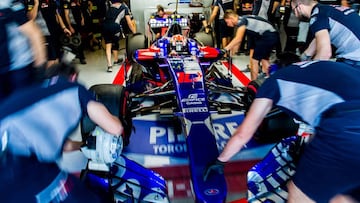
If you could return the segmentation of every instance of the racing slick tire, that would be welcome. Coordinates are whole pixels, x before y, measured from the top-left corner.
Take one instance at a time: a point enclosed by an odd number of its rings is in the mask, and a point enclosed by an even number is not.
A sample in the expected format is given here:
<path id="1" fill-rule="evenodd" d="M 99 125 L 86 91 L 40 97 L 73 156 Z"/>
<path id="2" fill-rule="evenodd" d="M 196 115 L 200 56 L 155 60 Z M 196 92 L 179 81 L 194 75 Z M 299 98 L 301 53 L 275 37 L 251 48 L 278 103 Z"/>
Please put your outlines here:
<path id="1" fill-rule="evenodd" d="M 96 96 L 96 100 L 102 103 L 106 106 L 110 113 L 119 118 L 124 128 L 123 136 L 124 146 L 126 146 L 129 144 L 129 140 L 132 128 L 132 121 L 128 106 L 130 106 L 129 95 L 128 91 L 124 87 L 120 85 L 108 84 L 98 84 L 90 87 L 89 90 L 93 92 Z M 81 130 L 82 140 L 86 140 L 88 135 L 95 129 L 96 125 L 90 119 L 87 115 L 82 118 L 81 123 Z"/>
<path id="2" fill-rule="evenodd" d="M 214 47 L 214 39 L 211 33 L 206 33 L 205 31 L 201 31 L 194 34 L 194 39 L 198 42 L 204 46 L 207 46 Z"/>
<path id="3" fill-rule="evenodd" d="M 289 137 L 297 134 L 297 133 L 299 126 L 288 114 L 278 109 L 274 108 L 267 115 L 263 120 L 259 127 L 254 135 L 254 139 L 261 143 L 276 143 L 280 142 L 283 138 Z"/>
<path id="4" fill-rule="evenodd" d="M 139 49 L 147 48 L 148 42 L 147 37 L 140 33 L 136 33 L 134 34 L 128 35 L 126 39 L 126 56 L 129 61 L 134 62 L 133 56 L 136 50 Z"/>

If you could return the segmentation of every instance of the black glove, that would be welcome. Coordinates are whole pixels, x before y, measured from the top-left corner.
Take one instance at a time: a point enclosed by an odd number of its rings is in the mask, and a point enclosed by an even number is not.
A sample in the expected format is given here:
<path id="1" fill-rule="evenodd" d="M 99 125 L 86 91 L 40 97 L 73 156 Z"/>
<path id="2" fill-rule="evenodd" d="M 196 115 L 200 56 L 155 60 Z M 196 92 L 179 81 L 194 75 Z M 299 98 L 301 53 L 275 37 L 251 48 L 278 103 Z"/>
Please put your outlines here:
<path id="1" fill-rule="evenodd" d="M 220 53 L 221 57 L 228 57 L 229 55 L 229 53 L 228 55 L 229 51 L 225 49 L 220 49 Z"/>
<path id="2" fill-rule="evenodd" d="M 216 160 L 207 166 L 204 172 L 203 176 L 203 180 L 206 181 L 211 171 L 215 171 L 220 174 L 223 174 L 224 172 L 224 167 L 226 163 L 227 162 L 223 162 L 217 159 Z"/>

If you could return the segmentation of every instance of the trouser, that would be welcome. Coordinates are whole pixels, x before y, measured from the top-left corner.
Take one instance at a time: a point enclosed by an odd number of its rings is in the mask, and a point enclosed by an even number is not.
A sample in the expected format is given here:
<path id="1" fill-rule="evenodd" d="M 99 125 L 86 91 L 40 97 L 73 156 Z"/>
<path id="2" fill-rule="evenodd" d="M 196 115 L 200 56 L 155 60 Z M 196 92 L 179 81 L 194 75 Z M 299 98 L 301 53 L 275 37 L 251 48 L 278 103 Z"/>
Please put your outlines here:
<path id="1" fill-rule="evenodd" d="M 320 203 L 327 202 L 337 194 L 349 194 L 358 199 L 359 195 L 354 195 L 360 188 L 360 176 L 359 172 L 360 168 L 360 106 L 356 108 L 350 106 L 346 106 L 341 108 L 332 109 L 324 113 L 324 115 L 316 129 L 316 134 L 309 144 L 305 146 L 304 152 L 301 156 L 297 170 L 293 180 L 296 186 L 312 199 Z"/>

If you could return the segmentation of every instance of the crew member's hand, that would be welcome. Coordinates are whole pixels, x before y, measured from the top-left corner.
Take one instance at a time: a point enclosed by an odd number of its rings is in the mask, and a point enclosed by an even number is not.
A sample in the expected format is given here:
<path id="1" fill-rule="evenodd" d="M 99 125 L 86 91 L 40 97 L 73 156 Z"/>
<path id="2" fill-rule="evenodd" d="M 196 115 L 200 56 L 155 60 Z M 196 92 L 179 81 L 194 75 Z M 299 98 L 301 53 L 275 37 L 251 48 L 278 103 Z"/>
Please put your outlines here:
<path id="1" fill-rule="evenodd" d="M 308 55 L 304 52 L 304 54 L 303 52 L 300 56 L 300 60 L 303 61 L 310 61 L 312 57 Z"/>
<path id="2" fill-rule="evenodd" d="M 63 31 L 66 36 L 70 37 L 72 34 L 72 33 L 69 29 L 65 28 L 64 27 Z"/>
<path id="3" fill-rule="evenodd" d="M 226 56 L 229 51 L 225 49 L 220 49 L 220 53 L 222 56 Z"/>
<path id="4" fill-rule="evenodd" d="M 213 171 L 219 174 L 223 174 L 224 172 L 224 167 L 226 163 L 227 162 L 223 162 L 217 159 L 216 160 L 207 166 L 204 172 L 203 176 L 203 180 L 206 181 L 210 173 Z"/>
<path id="5" fill-rule="evenodd" d="M 75 33 L 75 29 L 71 26 L 69 26 L 69 29 L 73 35 Z"/>
<path id="6" fill-rule="evenodd" d="M 205 33 L 207 33 L 207 34 L 212 31 L 212 29 L 210 25 L 209 25 L 205 27 Z"/>

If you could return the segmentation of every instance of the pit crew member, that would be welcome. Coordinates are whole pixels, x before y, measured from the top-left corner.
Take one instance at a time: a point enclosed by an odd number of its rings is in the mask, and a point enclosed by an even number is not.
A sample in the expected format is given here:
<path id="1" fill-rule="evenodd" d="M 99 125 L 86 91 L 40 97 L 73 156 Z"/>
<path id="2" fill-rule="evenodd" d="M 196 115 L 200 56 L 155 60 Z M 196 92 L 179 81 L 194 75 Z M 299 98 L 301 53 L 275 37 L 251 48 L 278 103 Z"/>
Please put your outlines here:
<path id="1" fill-rule="evenodd" d="M 87 91 L 83 85 L 73 82 L 78 72 L 64 64 L 58 64 L 53 72 L 61 74 L 46 80 L 43 84 L 35 85 L 17 91 L 0 104 L 0 144 L 1 148 L 0 155 L 0 180 L 4 182 L 0 187 L 1 202 L 100 202 L 95 195 L 88 191 L 78 178 L 59 169 L 55 161 L 60 158 L 63 148 L 69 149 L 75 146 L 66 142 L 69 135 L 76 129 L 83 114 L 88 114 L 91 120 L 108 133 L 119 136 L 123 132 L 123 128 L 118 118 L 110 114 L 104 105 L 94 100 L 93 94 Z M 68 75 L 65 78 L 62 74 Z"/>
<path id="2" fill-rule="evenodd" d="M 229 27 L 233 27 L 237 26 L 238 28 L 235 36 L 232 40 L 224 49 L 228 51 L 231 51 L 240 44 L 244 37 L 246 33 L 249 37 L 254 38 L 255 45 L 254 49 L 254 53 L 252 58 L 250 58 L 252 66 L 250 66 L 251 75 L 251 79 L 254 80 L 258 77 L 259 67 L 259 61 L 261 61 L 262 69 L 264 73 L 268 74 L 268 67 L 270 66 L 269 59 L 271 53 L 273 49 L 279 42 L 279 34 L 276 28 L 268 21 L 258 16 L 250 15 L 239 16 L 232 10 L 227 10 L 224 17 L 225 21 Z"/>
<path id="3" fill-rule="evenodd" d="M 360 68 L 360 25 L 358 22 L 360 21 L 360 17 L 356 11 L 347 7 L 331 5 L 324 5 L 312 0 L 293 0 L 291 3 L 292 9 L 296 16 L 301 20 L 310 19 L 310 25 L 309 29 L 311 34 L 315 36 L 308 47 L 304 52 L 302 56 L 302 60 L 315 59 L 330 59 L 332 56 L 332 49 L 331 45 L 333 45 L 336 49 L 335 53 L 337 61 L 343 62 L 351 65 Z"/>
<path id="4" fill-rule="evenodd" d="M 316 128 L 315 136 L 305 147 L 293 178 L 288 184 L 288 202 L 328 202 L 337 198 L 344 198 L 350 201 L 353 197 L 359 202 L 360 176 L 359 172 L 360 166 L 360 119 L 360 92 L 352 90 L 360 88 L 360 71 L 346 64 L 332 61 L 310 61 L 291 65 L 276 72 L 267 79 L 259 89 L 256 96 L 243 122 L 235 131 L 217 160 L 206 169 L 204 175 L 204 179 L 213 172 L 222 172 L 224 164 L 230 160 L 252 137 L 263 119 L 273 106 L 277 106 L 294 117 Z M 340 84 L 335 86 L 341 78 L 345 78 Z"/>
<path id="5" fill-rule="evenodd" d="M 0 2 L 0 82 L 0 101 L 16 90 L 27 86 L 32 83 L 34 79 L 33 74 L 34 70 L 39 70 L 46 62 L 46 54 L 43 37 L 40 30 L 33 21 L 28 20 L 24 6 L 21 2 L 9 0 L 5 0 Z M 34 67 L 40 68 L 38 69 L 34 69 Z"/>

